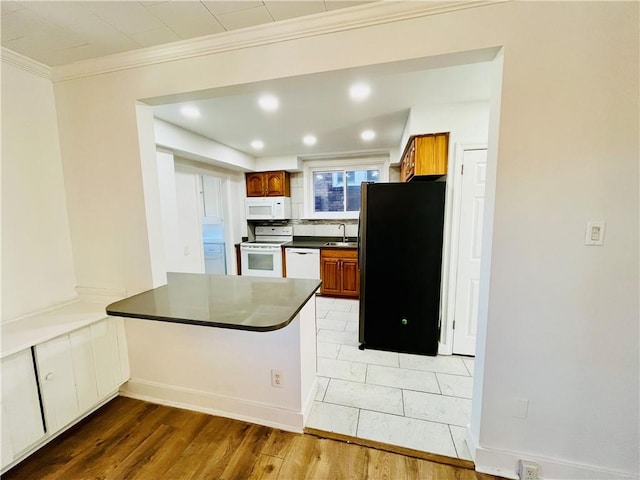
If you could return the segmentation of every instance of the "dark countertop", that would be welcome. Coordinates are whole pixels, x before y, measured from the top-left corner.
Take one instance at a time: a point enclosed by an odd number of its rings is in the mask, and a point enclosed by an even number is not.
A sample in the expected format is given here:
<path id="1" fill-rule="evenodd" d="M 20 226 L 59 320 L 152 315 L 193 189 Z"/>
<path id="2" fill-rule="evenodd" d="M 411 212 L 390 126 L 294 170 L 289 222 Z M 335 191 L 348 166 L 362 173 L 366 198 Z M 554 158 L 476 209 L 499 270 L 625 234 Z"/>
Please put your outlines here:
<path id="1" fill-rule="evenodd" d="M 342 237 L 323 237 L 303 236 L 298 237 L 294 237 L 293 241 L 283 244 L 282 247 L 309 248 L 329 248 L 354 249 L 358 246 L 342 246 L 338 247 L 334 246 L 326 246 L 325 244 L 328 242 L 342 241 Z M 352 237 L 348 237 L 348 241 L 357 242 L 357 238 Z"/>
<path id="2" fill-rule="evenodd" d="M 298 279 L 177 273 L 167 273 L 168 284 L 133 296 L 108 305 L 105 310 L 109 315 L 241 330 L 256 331 L 273 331 L 287 326 L 320 286 L 321 280 Z"/>

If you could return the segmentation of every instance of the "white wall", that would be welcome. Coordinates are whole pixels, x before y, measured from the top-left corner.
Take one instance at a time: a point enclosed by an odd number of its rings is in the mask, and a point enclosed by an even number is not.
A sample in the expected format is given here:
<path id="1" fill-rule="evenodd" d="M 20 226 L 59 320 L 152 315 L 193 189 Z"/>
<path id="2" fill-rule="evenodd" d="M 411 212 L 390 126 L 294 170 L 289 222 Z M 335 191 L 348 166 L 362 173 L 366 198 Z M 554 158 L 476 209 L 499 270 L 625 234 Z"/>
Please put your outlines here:
<path id="1" fill-rule="evenodd" d="M 25 71 L 3 60 L 2 65 L 2 258 L 2 321 L 74 299 L 76 282 L 72 255 L 55 106 L 52 85 L 50 81 Z"/>
<path id="2" fill-rule="evenodd" d="M 451 147 L 450 160 L 453 149 L 456 144 L 481 143 L 486 143 L 488 138 L 489 106 L 488 102 L 465 103 L 438 105 L 433 105 L 427 108 L 415 108 L 411 110 L 405 134 L 405 140 L 411 135 L 426 133 L 450 132 L 449 142 Z"/>
<path id="3" fill-rule="evenodd" d="M 244 201 L 246 194 L 244 175 L 246 169 L 255 169 L 254 159 L 236 150 L 158 119 L 154 120 L 155 139 L 156 144 L 163 147 L 179 156 L 183 169 L 188 169 L 194 174 L 213 174 L 224 179 L 226 185 L 224 194 L 227 202 L 230 206 L 229 217 L 226 222 L 230 235 L 226 240 L 230 243 L 239 243 L 242 238 L 247 236 L 246 216 L 244 206 Z"/>
<path id="4" fill-rule="evenodd" d="M 137 99 L 277 78 L 504 45 L 503 89 L 499 109 L 500 122 L 489 142 L 494 186 L 490 188 L 493 225 L 486 225 L 494 249 L 486 254 L 486 318 L 480 318 L 480 337 L 486 339 L 476 360 L 484 376 L 476 379 L 472 431 L 478 469 L 514 476 L 518 458 L 536 458 L 546 478 L 604 477 L 638 474 L 638 376 L 638 128 L 638 3 L 601 2 L 509 2 L 403 20 L 357 23 L 357 28 L 314 36 L 302 26 L 298 37 L 240 48 L 233 46 L 211 54 L 61 82 L 55 86 L 77 275 L 82 284 L 107 284 L 136 292 L 149 287 L 151 279 L 134 105 Z M 584 247 L 585 223 L 592 218 L 607 220 L 606 246 Z M 527 416 L 517 417 L 522 398 L 528 401 Z"/>

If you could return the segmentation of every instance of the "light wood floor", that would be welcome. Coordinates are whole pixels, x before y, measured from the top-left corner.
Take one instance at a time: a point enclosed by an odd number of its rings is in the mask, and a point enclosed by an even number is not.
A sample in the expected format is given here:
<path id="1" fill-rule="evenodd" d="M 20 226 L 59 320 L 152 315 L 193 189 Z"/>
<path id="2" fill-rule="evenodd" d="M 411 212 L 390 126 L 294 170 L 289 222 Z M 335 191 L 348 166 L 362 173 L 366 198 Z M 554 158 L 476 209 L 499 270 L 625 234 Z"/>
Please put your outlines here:
<path id="1" fill-rule="evenodd" d="M 3 480 L 27 479 L 31 480 L 58 479 L 70 480 L 91 479 L 150 479 L 282 479 L 286 480 L 307 479 L 429 479 L 488 480 L 497 478 L 470 470 L 306 434 L 296 434 L 234 420 L 118 397 L 63 435 L 31 456 L 2 476 Z"/>

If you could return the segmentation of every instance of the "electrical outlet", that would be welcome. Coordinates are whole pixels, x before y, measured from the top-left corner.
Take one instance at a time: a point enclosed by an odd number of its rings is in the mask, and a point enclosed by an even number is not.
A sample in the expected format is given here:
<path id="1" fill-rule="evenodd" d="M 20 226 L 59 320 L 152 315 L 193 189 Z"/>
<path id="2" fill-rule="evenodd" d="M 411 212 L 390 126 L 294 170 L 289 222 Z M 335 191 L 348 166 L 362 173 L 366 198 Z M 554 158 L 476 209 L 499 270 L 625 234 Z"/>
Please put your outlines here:
<path id="1" fill-rule="evenodd" d="M 272 387 L 276 387 L 281 388 L 284 386 L 284 381 L 281 370 L 276 369 L 272 369 L 271 372 L 271 383 Z"/>
<path id="2" fill-rule="evenodd" d="M 520 460 L 519 465 L 519 480 L 538 480 L 538 465 L 533 462 L 522 460 Z"/>

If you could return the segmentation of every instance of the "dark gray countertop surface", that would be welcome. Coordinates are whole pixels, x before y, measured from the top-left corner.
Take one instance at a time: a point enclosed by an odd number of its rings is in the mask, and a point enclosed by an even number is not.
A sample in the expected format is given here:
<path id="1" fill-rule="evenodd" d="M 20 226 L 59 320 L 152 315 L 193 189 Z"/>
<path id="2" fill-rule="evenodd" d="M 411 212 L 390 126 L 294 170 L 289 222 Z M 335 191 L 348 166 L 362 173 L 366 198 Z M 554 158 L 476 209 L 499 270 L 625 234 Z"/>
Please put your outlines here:
<path id="1" fill-rule="evenodd" d="M 273 331 L 284 327 L 291 322 L 321 284 L 320 280 L 276 278 L 177 273 L 168 273 L 166 285 L 124 299 L 106 306 L 106 311 L 109 315 L 223 328 L 253 331 Z"/>
<path id="2" fill-rule="evenodd" d="M 296 237 L 290 242 L 281 245 L 286 248 L 288 247 L 303 248 L 357 248 L 356 246 L 346 247 L 345 246 L 339 247 L 326 246 L 325 244 L 328 242 L 342 241 L 342 237 L 314 237 L 309 236 L 305 237 Z M 357 238 L 349 237 L 347 241 L 357 242 Z"/>

